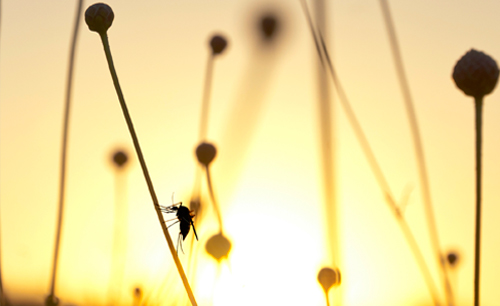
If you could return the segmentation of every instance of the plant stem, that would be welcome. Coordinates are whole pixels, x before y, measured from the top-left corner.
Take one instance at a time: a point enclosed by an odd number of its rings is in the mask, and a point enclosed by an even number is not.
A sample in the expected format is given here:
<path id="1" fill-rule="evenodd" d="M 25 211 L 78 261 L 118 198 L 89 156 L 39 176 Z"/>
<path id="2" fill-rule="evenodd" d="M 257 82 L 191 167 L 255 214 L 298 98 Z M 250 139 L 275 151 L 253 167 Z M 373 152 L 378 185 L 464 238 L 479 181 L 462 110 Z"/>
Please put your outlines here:
<path id="1" fill-rule="evenodd" d="M 211 88 L 212 78 L 213 72 L 214 54 L 210 52 L 207 62 L 205 78 L 203 97 L 202 104 L 200 124 L 199 138 L 200 142 L 204 140 L 207 136 L 208 122 L 209 106 L 210 102 Z"/>
<path id="2" fill-rule="evenodd" d="M 211 200 L 213 204 L 214 209 L 216 213 L 219 224 L 221 235 L 223 232 L 223 226 L 222 219 L 219 206 L 218 205 L 215 199 L 215 197 L 213 187 L 211 182 L 211 178 L 209 170 L 209 166 L 207 165 L 205 168 L 206 171 L 207 183 Z"/>
<path id="3" fill-rule="evenodd" d="M 366 136 L 352 108 L 334 69 L 326 47 L 320 32 L 316 35 L 305 1 L 300 0 L 308 22 L 318 55 L 322 64 L 326 62 L 342 107 L 352 128 L 373 173 L 382 191 L 386 198 L 386 202 L 389 206 L 395 217 L 413 254 L 423 276 L 435 306 L 440 305 L 436 288 L 425 260 L 407 222 L 395 202 L 390 187 L 376 158 L 373 152 Z"/>
<path id="4" fill-rule="evenodd" d="M 481 163 L 482 159 L 482 118 L 483 100 L 483 96 L 475 97 L 475 118 L 476 140 L 476 217 L 475 240 L 475 263 L 474 286 L 474 306 L 479 306 L 480 294 L 480 249 L 481 227 L 481 172 L 482 167 Z"/>
<path id="5" fill-rule="evenodd" d="M 156 212 L 169 248 L 187 293 L 192 305 L 196 306 L 197 304 L 194 297 L 183 269 L 165 223 L 162 212 L 159 208 L 159 203 L 146 165 L 133 124 L 120 87 L 114 66 L 109 45 L 108 38 L 106 32 L 102 33 L 99 33 L 102 41 L 115 89 L 117 93 L 119 100 L 133 143 L 136 152 L 150 193 L 154 206 Z"/>
<path id="6" fill-rule="evenodd" d="M 441 251 L 438 233 L 431 200 L 430 189 L 427 171 L 421 138 L 420 134 L 413 101 L 404 69 L 403 62 L 389 7 L 387 0 L 380 0 L 380 4 L 382 9 L 384 19 L 389 38 L 400 86 L 403 94 L 408 118 L 410 126 L 416 157 L 424 205 L 431 243 L 440 269 L 446 295 L 447 305 L 454 305 L 454 300 L 442 252 Z"/>
<path id="7" fill-rule="evenodd" d="M 78 2 L 74 27 L 73 36 L 70 49 L 69 65 L 68 69 L 66 89 L 64 117 L 61 156 L 60 180 L 59 193 L 58 212 L 55 247 L 53 258 L 52 271 L 49 297 L 56 297 L 55 296 L 55 288 L 57 276 L 57 271 L 60 245 L 64 207 L 66 175 L 67 154 L 68 140 L 69 120 L 71 101 L 72 84 L 77 40 L 78 32 L 83 4 L 83 0 Z M 53 298 L 49 299 L 53 302 Z"/>

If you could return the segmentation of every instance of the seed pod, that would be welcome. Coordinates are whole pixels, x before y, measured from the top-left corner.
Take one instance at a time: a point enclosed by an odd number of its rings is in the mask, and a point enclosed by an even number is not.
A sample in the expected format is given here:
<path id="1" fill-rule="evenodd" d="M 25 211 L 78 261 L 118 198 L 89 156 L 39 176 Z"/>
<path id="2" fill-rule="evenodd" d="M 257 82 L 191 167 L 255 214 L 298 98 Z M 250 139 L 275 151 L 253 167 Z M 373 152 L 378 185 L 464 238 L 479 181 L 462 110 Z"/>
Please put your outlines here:
<path id="1" fill-rule="evenodd" d="M 114 14 L 110 6 L 106 4 L 102 3 L 96 3 L 87 8 L 85 15 L 85 20 L 90 30 L 103 34 L 110 28 L 114 19 Z"/>
<path id="2" fill-rule="evenodd" d="M 219 262 L 224 258 L 227 258 L 231 249 L 231 242 L 221 233 L 219 233 L 215 235 L 211 237 L 210 237 L 205 246 L 207 253 L 208 253 L 215 259 Z"/>
<path id="3" fill-rule="evenodd" d="M 265 40 L 269 41 L 273 39 L 276 33 L 279 28 L 278 26 L 278 22 L 276 18 L 273 14 L 267 14 L 261 17 L 259 27 L 260 25 L 260 30 Z"/>
<path id="4" fill-rule="evenodd" d="M 472 49 L 464 55 L 456 64 L 452 75 L 457 87 L 463 91 L 466 95 L 476 97 L 482 97 L 492 92 L 497 83 L 499 75 L 499 69 L 495 60 L 489 56 L 482 52 Z"/>
<path id="5" fill-rule="evenodd" d="M 457 266 L 459 261 L 459 255 L 457 252 L 451 251 L 447 253 L 446 258 L 448 263 L 452 268 Z"/>
<path id="6" fill-rule="evenodd" d="M 126 153 L 120 150 L 117 150 L 113 155 L 113 161 L 115 165 L 119 168 L 121 168 L 127 163 L 128 159 L 128 157 Z"/>
<path id="7" fill-rule="evenodd" d="M 212 162 L 216 155 L 216 150 L 215 146 L 209 143 L 202 142 L 196 149 L 196 155 L 198 159 L 199 162 L 205 166 L 207 166 Z"/>
<path id="8" fill-rule="evenodd" d="M 215 35 L 211 38 L 210 43 L 213 55 L 221 54 L 223 52 L 227 45 L 227 41 L 223 36 L 219 35 Z"/>
<path id="9" fill-rule="evenodd" d="M 337 268 L 333 269 L 327 267 L 323 268 L 322 268 L 318 274 L 318 281 L 321 285 L 326 293 L 334 286 L 339 286 L 341 283 L 341 277 L 340 270 Z"/>

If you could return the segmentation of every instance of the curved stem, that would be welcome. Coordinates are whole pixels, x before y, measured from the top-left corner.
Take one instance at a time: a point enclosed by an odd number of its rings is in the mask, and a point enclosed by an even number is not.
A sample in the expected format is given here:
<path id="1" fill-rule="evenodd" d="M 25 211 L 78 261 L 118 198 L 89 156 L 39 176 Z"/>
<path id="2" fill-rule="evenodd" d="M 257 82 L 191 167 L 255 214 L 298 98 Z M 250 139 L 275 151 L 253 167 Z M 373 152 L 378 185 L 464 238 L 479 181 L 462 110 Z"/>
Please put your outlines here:
<path id="1" fill-rule="evenodd" d="M 102 41 L 115 89 L 117 93 L 119 100 L 133 143 L 136 152 L 141 166 L 154 206 L 156 212 L 169 248 L 187 293 L 192 305 L 196 306 L 197 304 L 179 259 L 172 240 L 167 229 L 163 215 L 159 208 L 159 203 L 146 165 L 133 124 L 120 87 L 114 66 L 109 45 L 108 38 L 106 33 L 99 33 Z"/>
<path id="2" fill-rule="evenodd" d="M 66 175 L 67 153 L 68 141 L 69 119 L 71 100 L 72 85 L 77 39 L 83 4 L 83 0 L 80 0 L 77 7 L 73 36 L 71 44 L 67 80 L 66 88 L 65 105 L 62 142 L 61 157 L 60 179 L 57 224 L 55 245 L 53 259 L 49 298 L 48 301 L 54 301 L 56 280 L 61 237 L 64 206 Z"/>
<path id="3" fill-rule="evenodd" d="M 474 306 L 479 306 L 480 296 L 480 249 L 481 227 L 481 180 L 482 164 L 481 166 L 482 158 L 482 120 L 483 98 L 482 96 L 478 97 L 475 97 L 475 119 L 476 141 L 476 215 L 475 238 L 475 258 L 474 289 Z"/>
<path id="4" fill-rule="evenodd" d="M 396 219 L 413 254 L 423 276 L 435 306 L 440 305 L 436 287 L 432 279 L 431 274 L 420 249 L 412 233 L 408 224 L 398 208 L 391 191 L 390 187 L 376 158 L 373 152 L 366 136 L 353 110 L 337 76 L 329 56 L 328 51 L 320 33 L 316 35 L 305 1 L 301 0 L 302 5 L 314 40 L 315 46 L 322 63 L 326 62 L 338 95 L 339 100 L 358 141 L 373 173 L 380 187 L 386 198 L 386 202 L 389 206 Z"/>
<path id="5" fill-rule="evenodd" d="M 220 209 L 215 199 L 215 197 L 213 187 L 211 182 L 211 178 L 209 170 L 209 166 L 207 166 L 205 167 L 207 179 L 207 183 L 211 200 L 213 204 L 214 209 L 216 213 L 219 224 L 221 235 L 223 232 L 223 226 L 221 214 Z"/>
<path id="6" fill-rule="evenodd" d="M 429 228 L 430 238 L 433 250 L 437 259 L 441 277 L 443 281 L 448 305 L 454 305 L 454 300 L 448 275 L 440 245 L 438 232 L 435 219 L 430 192 L 430 187 L 422 143 L 413 101 L 404 69 L 403 62 L 389 7 L 387 0 L 380 0 L 380 3 L 389 38 L 398 77 L 400 85 L 403 95 L 415 150 L 418 170 L 428 228 Z"/>
<path id="7" fill-rule="evenodd" d="M 213 53 L 210 53 L 207 63 L 206 70 L 204 88 L 202 104 L 200 124 L 199 138 L 201 142 L 207 137 L 208 123 L 209 106 L 210 102 L 211 88 L 212 78 L 213 72 L 212 74 L 213 69 L 214 57 Z"/>

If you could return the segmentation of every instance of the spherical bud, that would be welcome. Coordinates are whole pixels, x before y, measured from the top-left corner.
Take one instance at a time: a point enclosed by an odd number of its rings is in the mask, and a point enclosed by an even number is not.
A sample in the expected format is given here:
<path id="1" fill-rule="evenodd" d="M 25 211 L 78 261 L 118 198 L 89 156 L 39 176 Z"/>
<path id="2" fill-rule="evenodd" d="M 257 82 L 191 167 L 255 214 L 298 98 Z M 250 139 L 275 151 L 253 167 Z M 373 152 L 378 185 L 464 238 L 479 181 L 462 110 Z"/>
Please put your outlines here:
<path id="1" fill-rule="evenodd" d="M 216 155 L 216 150 L 215 146 L 209 143 L 202 142 L 196 149 L 196 155 L 199 162 L 205 166 L 207 166 L 212 162 Z"/>
<path id="2" fill-rule="evenodd" d="M 278 23 L 276 17 L 272 14 L 265 14 L 260 20 L 260 30 L 265 40 L 270 40 L 275 37 L 274 36 L 278 29 Z"/>
<path id="3" fill-rule="evenodd" d="M 128 157 L 126 153 L 120 150 L 117 150 L 113 155 L 113 162 L 118 168 L 122 168 L 127 162 L 128 161 Z"/>
<path id="4" fill-rule="evenodd" d="M 223 52 L 227 45 L 227 40 L 223 37 L 219 35 L 215 35 L 211 38 L 210 42 L 210 46 L 212 50 L 213 55 L 221 54 Z"/>
<path id="5" fill-rule="evenodd" d="M 451 267 L 455 267 L 458 263 L 459 259 L 459 257 L 458 253 L 451 251 L 446 255 L 446 258 L 448 263 Z"/>
<path id="6" fill-rule="evenodd" d="M 219 233 L 215 235 L 211 237 L 210 237 L 205 246 L 207 253 L 208 253 L 215 259 L 219 262 L 224 258 L 227 258 L 231 249 L 231 242 L 221 233 Z"/>
<path id="7" fill-rule="evenodd" d="M 59 304 L 59 298 L 58 298 L 54 295 L 48 295 L 45 300 L 45 305 L 50 306 L 58 306 Z"/>
<path id="8" fill-rule="evenodd" d="M 458 88 L 462 90 L 467 95 L 475 97 L 482 97 L 492 92 L 496 85 L 499 75 L 499 69 L 495 60 L 489 56 L 482 52 L 472 49 L 464 55 L 457 63 L 454 68 L 453 74 L 453 78 Z"/>
<path id="9" fill-rule="evenodd" d="M 339 286 L 341 283 L 341 277 L 340 270 L 337 268 L 333 269 L 327 267 L 323 268 L 322 268 L 318 274 L 318 281 L 321 285 L 322 286 L 324 291 L 327 292 L 329 291 L 331 287 L 335 286 Z"/>
<path id="10" fill-rule="evenodd" d="M 106 32 L 112 24 L 114 18 L 114 14 L 110 6 L 106 4 L 102 3 L 96 3 L 87 8 L 85 15 L 85 20 L 90 30 L 102 34 Z"/>

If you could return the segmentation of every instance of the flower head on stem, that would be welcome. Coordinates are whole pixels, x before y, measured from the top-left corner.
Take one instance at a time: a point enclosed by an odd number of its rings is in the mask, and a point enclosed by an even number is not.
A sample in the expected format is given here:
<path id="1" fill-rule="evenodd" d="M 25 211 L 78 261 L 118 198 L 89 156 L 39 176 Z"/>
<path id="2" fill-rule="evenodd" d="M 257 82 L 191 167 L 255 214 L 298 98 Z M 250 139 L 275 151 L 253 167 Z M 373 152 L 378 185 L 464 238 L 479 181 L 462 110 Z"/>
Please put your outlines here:
<path id="1" fill-rule="evenodd" d="M 114 15 L 110 7 L 106 4 L 98 3 L 89 7 L 85 14 L 86 18 L 86 22 L 90 30 L 97 32 L 100 36 L 104 49 L 109 68 L 113 82 L 126 123 L 131 136 L 136 153 L 149 191 L 151 196 L 155 211 L 166 240 L 185 289 L 192 305 L 196 306 L 197 304 L 183 268 L 177 255 L 174 245 L 167 228 L 165 222 L 147 166 L 140 146 L 139 141 L 120 86 L 112 58 L 107 34 L 107 30 L 111 25 Z"/>
<path id="2" fill-rule="evenodd" d="M 499 75 L 499 69 L 495 60 L 489 56 L 482 52 L 472 49 L 460 58 L 454 68 L 452 76 L 458 88 L 462 90 L 466 95 L 474 97 L 475 106 L 476 156 L 476 198 L 475 253 L 474 282 L 474 305 L 479 306 L 480 288 L 480 257 L 481 223 L 481 209 L 482 153 L 482 118 L 483 100 L 484 96 L 492 92 L 497 83 Z"/>

